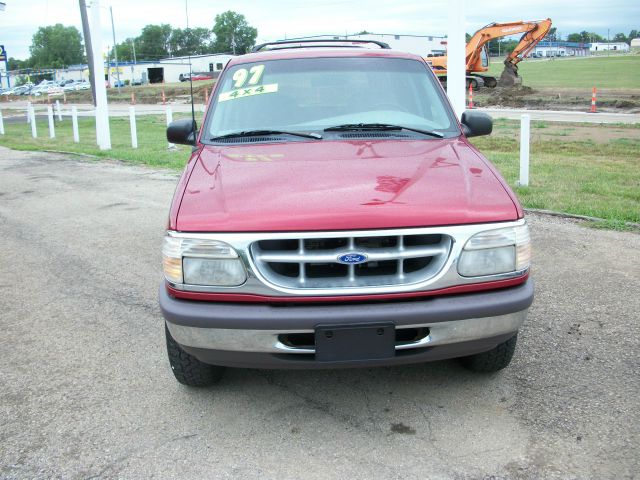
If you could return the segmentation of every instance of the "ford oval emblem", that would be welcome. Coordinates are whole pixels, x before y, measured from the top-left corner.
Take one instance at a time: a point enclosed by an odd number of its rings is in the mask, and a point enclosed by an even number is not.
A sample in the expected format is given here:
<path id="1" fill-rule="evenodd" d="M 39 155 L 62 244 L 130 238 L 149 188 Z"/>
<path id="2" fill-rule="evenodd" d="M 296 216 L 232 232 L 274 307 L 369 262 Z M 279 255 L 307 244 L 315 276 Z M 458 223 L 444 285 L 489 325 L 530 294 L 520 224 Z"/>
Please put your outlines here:
<path id="1" fill-rule="evenodd" d="M 359 264 L 367 262 L 368 258 L 366 254 L 354 252 L 342 254 L 337 257 L 338 262 L 345 264 Z"/>

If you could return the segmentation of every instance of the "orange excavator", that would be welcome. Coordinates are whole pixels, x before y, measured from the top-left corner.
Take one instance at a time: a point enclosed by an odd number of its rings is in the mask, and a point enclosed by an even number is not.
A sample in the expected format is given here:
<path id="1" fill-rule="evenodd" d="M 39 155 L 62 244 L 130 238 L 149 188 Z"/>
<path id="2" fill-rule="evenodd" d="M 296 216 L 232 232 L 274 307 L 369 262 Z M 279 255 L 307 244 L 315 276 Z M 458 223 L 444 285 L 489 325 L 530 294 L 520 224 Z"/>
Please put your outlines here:
<path id="1" fill-rule="evenodd" d="M 482 86 L 493 88 L 497 86 L 512 86 L 523 82 L 519 76 L 517 64 L 528 55 L 533 48 L 546 36 L 552 25 L 551 19 L 536 21 L 518 21 L 506 23 L 492 23 L 478 30 L 466 45 L 466 59 L 467 87 L 471 84 L 475 88 Z M 519 43 L 512 52 L 508 54 L 504 61 L 505 68 L 499 80 L 489 75 L 480 75 L 479 73 L 487 72 L 489 67 L 487 45 L 492 39 L 523 33 Z M 437 56 L 425 58 L 442 82 L 446 82 L 446 74 L 447 56 Z"/>

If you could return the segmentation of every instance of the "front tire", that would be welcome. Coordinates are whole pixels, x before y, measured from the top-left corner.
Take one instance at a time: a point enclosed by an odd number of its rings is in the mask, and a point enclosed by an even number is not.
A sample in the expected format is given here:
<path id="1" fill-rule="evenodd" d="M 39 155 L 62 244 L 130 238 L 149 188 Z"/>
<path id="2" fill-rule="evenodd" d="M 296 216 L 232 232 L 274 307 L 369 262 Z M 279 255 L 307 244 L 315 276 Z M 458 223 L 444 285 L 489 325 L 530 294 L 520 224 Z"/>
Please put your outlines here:
<path id="1" fill-rule="evenodd" d="M 220 366 L 209 365 L 202 362 L 182 349 L 176 341 L 174 340 L 165 323 L 165 330 L 168 358 L 174 375 L 177 381 L 182 384 L 193 387 L 203 387 L 210 386 L 219 382 L 223 375 L 225 368 Z"/>
<path id="2" fill-rule="evenodd" d="M 517 340 L 517 332 L 513 337 L 488 351 L 466 357 L 461 358 L 460 361 L 463 366 L 471 371 L 489 373 L 496 372 L 508 366 L 511 361 L 515 351 Z"/>

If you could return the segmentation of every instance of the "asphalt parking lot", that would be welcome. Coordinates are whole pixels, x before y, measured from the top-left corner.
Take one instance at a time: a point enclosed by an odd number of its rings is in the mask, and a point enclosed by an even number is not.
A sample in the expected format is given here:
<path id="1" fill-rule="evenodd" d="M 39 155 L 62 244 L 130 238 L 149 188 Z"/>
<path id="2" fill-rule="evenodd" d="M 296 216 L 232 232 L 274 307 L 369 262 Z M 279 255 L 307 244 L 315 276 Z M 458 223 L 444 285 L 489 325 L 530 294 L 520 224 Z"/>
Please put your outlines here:
<path id="1" fill-rule="evenodd" d="M 0 353 L 0 477 L 5 478 L 403 478 L 634 478 L 640 470 L 640 360 L 640 234 L 588 229 L 569 220 L 530 216 L 534 245 L 534 272 L 537 297 L 521 335 L 513 364 L 496 375 L 471 374 L 451 361 L 395 368 L 329 371 L 283 371 L 229 370 L 221 384 L 212 389 L 188 389 L 174 381 L 165 355 L 164 330 L 156 299 L 160 277 L 160 248 L 170 200 L 177 178 L 176 174 L 115 163 L 95 163 L 48 153 L 22 153 L 0 148 Z"/>

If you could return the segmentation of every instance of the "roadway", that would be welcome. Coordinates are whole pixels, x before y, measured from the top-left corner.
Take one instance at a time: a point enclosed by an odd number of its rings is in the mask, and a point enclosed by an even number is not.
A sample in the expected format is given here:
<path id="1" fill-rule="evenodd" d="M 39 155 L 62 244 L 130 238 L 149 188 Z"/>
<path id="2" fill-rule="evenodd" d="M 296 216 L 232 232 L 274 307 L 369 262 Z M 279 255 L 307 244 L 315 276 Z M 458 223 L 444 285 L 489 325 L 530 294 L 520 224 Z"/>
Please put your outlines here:
<path id="1" fill-rule="evenodd" d="M 17 152 L 0 147 L 0 250 L 3 254 L 0 282 L 0 352 L 0 478 L 102 478 L 389 479 L 500 479 L 633 478 L 640 470 L 640 384 L 638 380 L 640 340 L 640 255 L 640 234 L 598 230 L 568 220 L 530 215 L 534 249 L 533 272 L 537 296 L 520 336 L 512 366 L 495 375 L 475 375 L 451 361 L 392 368 L 316 371 L 270 371 L 229 369 L 219 386 L 209 389 L 189 389 L 175 382 L 166 358 L 163 322 L 156 299 L 161 279 L 161 245 L 169 204 L 177 179 L 176 173 L 113 162 L 88 162 L 44 152 Z"/>

